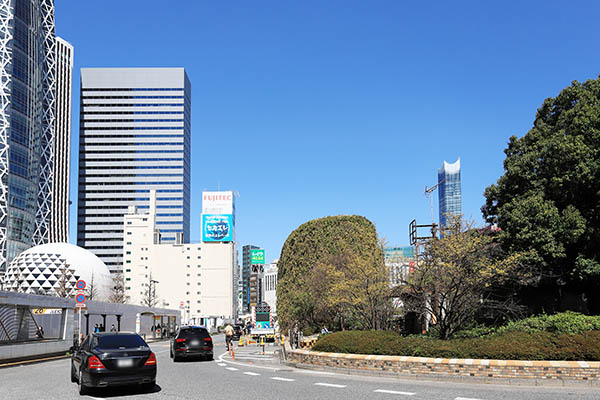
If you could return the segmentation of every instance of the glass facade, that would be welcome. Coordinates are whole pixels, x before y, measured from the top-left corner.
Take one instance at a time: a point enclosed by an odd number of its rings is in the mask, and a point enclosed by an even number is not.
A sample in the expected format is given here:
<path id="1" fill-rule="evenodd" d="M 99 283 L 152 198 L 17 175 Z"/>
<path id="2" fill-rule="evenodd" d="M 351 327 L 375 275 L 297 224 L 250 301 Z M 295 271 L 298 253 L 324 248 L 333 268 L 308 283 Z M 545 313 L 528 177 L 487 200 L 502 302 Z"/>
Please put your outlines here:
<path id="1" fill-rule="evenodd" d="M 439 216 L 440 226 L 446 226 L 448 217 L 450 215 L 458 216 L 462 215 L 462 198 L 461 181 L 460 158 L 455 163 L 450 164 L 445 161 L 442 167 L 438 171 L 438 180 L 439 186 L 438 190 L 439 200 Z"/>
<path id="2" fill-rule="evenodd" d="M 123 261 L 123 217 L 129 206 L 134 205 L 140 208 L 148 208 L 150 189 L 157 192 L 157 209 L 169 209 L 157 215 L 157 226 L 161 233 L 161 240 L 167 243 L 189 243 L 190 217 L 191 97 L 191 84 L 183 68 L 84 68 L 82 72 L 80 128 L 78 221 L 78 245 L 90 250 L 103 260 L 112 272 L 121 271 Z"/>

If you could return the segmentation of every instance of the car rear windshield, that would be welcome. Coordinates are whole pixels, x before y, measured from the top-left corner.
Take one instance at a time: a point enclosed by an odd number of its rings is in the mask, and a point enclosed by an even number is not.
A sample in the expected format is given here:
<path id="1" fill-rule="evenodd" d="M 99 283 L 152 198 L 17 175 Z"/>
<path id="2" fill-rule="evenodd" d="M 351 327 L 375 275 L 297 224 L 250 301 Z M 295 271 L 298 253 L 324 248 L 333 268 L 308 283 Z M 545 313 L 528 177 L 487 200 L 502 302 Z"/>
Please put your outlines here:
<path id="1" fill-rule="evenodd" d="M 141 337 L 137 335 L 111 335 L 107 336 L 102 336 L 98 337 L 98 348 L 105 349 L 135 348 L 146 347 L 147 345 Z"/>
<path id="2" fill-rule="evenodd" d="M 182 329 L 179 334 L 180 339 L 181 338 L 186 338 L 194 336 L 194 337 L 198 337 L 204 338 L 209 337 L 209 334 L 207 330 L 203 328 L 185 328 L 187 329 Z"/>

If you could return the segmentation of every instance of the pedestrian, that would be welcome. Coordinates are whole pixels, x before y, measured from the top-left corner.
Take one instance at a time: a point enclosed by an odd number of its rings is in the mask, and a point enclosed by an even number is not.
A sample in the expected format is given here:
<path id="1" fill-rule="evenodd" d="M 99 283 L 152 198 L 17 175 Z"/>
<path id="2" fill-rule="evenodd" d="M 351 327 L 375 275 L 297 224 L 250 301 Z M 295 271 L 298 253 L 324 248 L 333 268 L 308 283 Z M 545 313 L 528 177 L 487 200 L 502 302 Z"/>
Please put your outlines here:
<path id="1" fill-rule="evenodd" d="M 228 323 L 225 329 L 226 343 L 227 347 L 226 345 L 228 351 L 232 349 L 232 340 L 234 332 L 234 330 L 230 323 Z"/>
<path id="2" fill-rule="evenodd" d="M 110 331 L 112 333 L 113 333 L 117 332 L 117 330 L 114 324 L 112 324 Z"/>
<path id="3" fill-rule="evenodd" d="M 93 332 L 98 333 L 96 332 L 100 332 L 100 329 L 98 324 L 95 324 L 93 331 Z"/>
<path id="4" fill-rule="evenodd" d="M 105 332 L 105 328 L 103 324 L 100 324 L 99 328 L 99 332 Z"/>
<path id="5" fill-rule="evenodd" d="M 322 331 L 321 329 L 321 334 L 324 335 L 328 334 L 329 332 L 326 326 L 323 326 Z"/>
<path id="6" fill-rule="evenodd" d="M 37 330 L 36 335 L 39 339 L 43 339 L 44 337 L 44 331 L 42 326 L 39 326 Z"/>

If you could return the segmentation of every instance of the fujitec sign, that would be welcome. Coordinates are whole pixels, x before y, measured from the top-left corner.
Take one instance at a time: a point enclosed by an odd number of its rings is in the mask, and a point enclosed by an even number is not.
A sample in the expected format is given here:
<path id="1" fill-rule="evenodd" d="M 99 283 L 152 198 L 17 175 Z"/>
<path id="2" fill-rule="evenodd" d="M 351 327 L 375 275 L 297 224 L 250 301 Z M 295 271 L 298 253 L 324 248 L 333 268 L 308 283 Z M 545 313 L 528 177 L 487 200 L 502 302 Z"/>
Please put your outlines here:
<path id="1" fill-rule="evenodd" d="M 234 195 L 232 191 L 215 191 L 211 192 L 202 192 L 202 214 L 234 214 Z"/>

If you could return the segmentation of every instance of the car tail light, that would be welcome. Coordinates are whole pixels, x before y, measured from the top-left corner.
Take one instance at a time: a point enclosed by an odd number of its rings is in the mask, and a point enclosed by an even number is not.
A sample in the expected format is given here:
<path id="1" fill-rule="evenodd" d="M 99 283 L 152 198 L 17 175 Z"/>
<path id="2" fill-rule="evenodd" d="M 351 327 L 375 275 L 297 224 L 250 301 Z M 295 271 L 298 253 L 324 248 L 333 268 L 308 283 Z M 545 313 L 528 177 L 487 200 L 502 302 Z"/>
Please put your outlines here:
<path id="1" fill-rule="evenodd" d="M 156 365 L 157 363 L 155 355 L 152 351 L 150 355 L 144 365 L 147 366 Z"/>
<path id="2" fill-rule="evenodd" d="M 208 342 L 212 342 L 212 339 L 209 337 L 203 339 L 205 340 L 203 341 Z"/>
<path id="3" fill-rule="evenodd" d="M 179 343 L 186 342 L 187 339 L 183 338 L 180 338 L 175 340 L 177 341 L 175 342 Z"/>
<path id="4" fill-rule="evenodd" d="M 96 370 L 105 369 L 105 367 L 98 357 L 94 355 L 92 355 L 88 360 L 88 369 L 92 370 Z"/>

